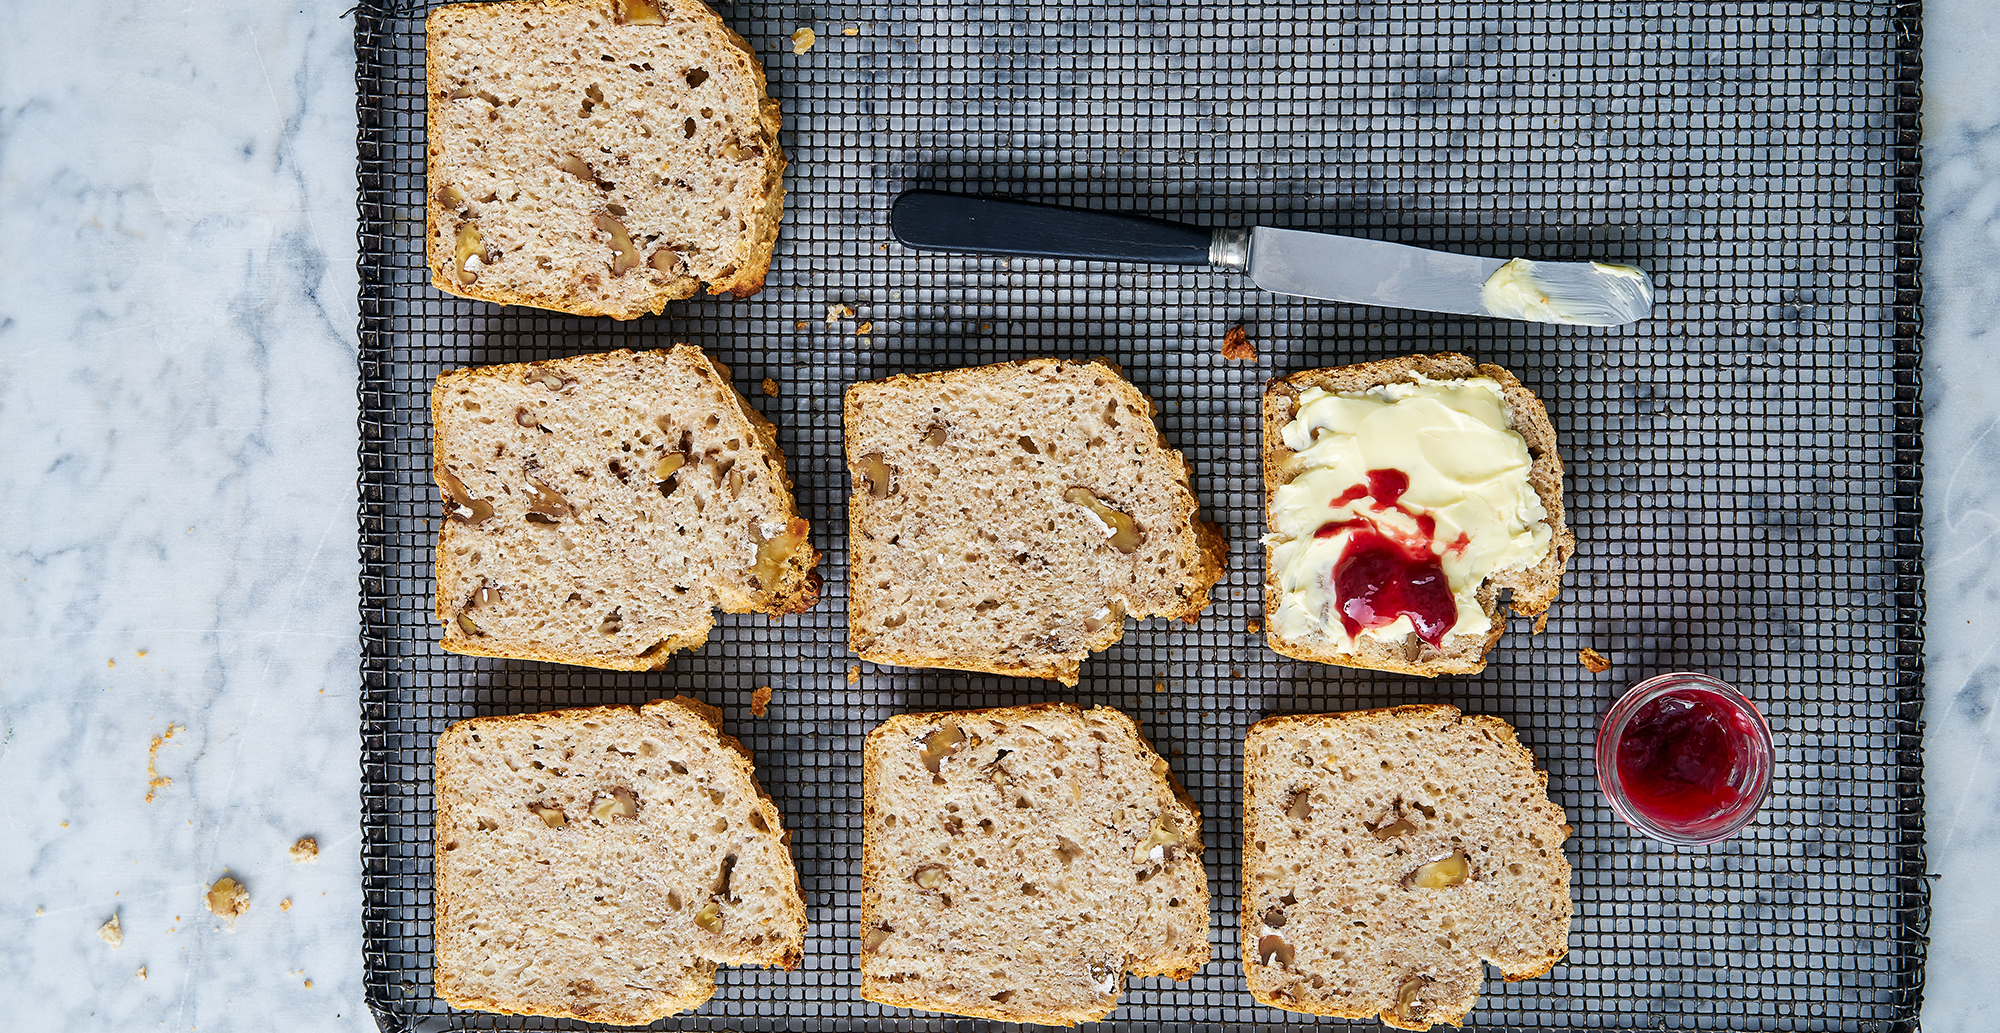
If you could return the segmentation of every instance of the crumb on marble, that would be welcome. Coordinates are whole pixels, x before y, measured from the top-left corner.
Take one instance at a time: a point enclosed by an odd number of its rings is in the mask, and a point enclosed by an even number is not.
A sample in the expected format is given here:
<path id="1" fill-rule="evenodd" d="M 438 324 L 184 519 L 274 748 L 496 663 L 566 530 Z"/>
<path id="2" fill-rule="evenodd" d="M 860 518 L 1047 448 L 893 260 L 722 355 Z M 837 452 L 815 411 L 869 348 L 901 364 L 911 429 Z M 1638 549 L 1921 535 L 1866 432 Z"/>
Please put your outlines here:
<path id="1" fill-rule="evenodd" d="M 136 978 L 142 981 L 147 980 L 147 971 L 146 967 L 142 965 L 137 969 Z"/>
<path id="2" fill-rule="evenodd" d="M 288 852 L 293 864 L 310 863 L 317 863 L 319 852 L 316 838 L 309 836 L 300 837 L 290 848 Z"/>
<path id="3" fill-rule="evenodd" d="M 145 802 L 149 803 L 154 802 L 157 790 L 171 784 L 172 779 L 159 774 L 156 766 L 158 753 L 162 745 L 173 737 L 178 727 L 171 721 L 162 734 L 152 737 L 148 752 L 147 771 L 148 778 Z"/>
<path id="4" fill-rule="evenodd" d="M 282 911 L 289 911 L 292 905 L 292 902 L 290 898 L 286 898 L 280 901 L 279 908 Z"/>
<path id="5" fill-rule="evenodd" d="M 45 908 L 41 906 L 37 906 L 35 910 L 35 916 L 42 916 L 45 912 Z"/>
<path id="6" fill-rule="evenodd" d="M 112 916 L 99 927 L 97 931 L 99 936 L 114 949 L 122 948 L 122 930 L 118 914 L 114 912 Z"/>
<path id="7" fill-rule="evenodd" d="M 230 921 L 233 929 L 234 921 L 248 910 L 250 894 L 242 884 L 231 877 L 225 875 L 212 884 L 205 895 L 204 902 L 209 911 Z"/>
<path id="8" fill-rule="evenodd" d="M 766 685 L 757 688 L 753 691 L 750 708 L 753 715 L 760 718 L 766 716 L 773 690 L 770 686 Z"/>
<path id="9" fill-rule="evenodd" d="M 312 989 L 314 985 L 313 980 L 308 978 L 303 981 L 303 987 L 306 989 Z"/>

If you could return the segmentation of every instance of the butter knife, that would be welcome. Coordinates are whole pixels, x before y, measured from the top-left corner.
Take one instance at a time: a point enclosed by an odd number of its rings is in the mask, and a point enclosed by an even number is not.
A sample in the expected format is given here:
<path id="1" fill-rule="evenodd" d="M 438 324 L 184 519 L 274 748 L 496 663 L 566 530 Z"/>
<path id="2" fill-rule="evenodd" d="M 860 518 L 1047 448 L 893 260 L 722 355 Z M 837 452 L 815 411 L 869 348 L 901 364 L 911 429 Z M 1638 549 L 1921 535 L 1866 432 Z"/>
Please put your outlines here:
<path id="1" fill-rule="evenodd" d="M 1257 286 L 1274 293 L 1377 306 L 1584 326 L 1617 326 L 1647 317 L 1654 293 L 1647 273 L 1628 265 L 1593 262 L 1550 262 L 1476 257 L 1341 235 L 1267 227 L 1207 229 L 1144 217 L 918 189 L 901 194 L 892 205 L 890 223 L 895 239 L 909 248 L 1030 257 L 1214 267 L 1247 274 Z"/>

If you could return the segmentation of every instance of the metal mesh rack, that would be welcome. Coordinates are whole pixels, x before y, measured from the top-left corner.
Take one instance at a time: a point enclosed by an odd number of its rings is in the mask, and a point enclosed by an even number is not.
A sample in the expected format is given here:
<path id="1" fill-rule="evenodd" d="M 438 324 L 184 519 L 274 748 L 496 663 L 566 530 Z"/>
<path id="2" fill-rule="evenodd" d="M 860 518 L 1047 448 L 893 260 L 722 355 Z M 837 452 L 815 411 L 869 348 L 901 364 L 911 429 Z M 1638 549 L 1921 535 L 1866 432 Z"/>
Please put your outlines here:
<path id="1" fill-rule="evenodd" d="M 811 917 L 805 962 L 795 973 L 724 968 L 715 1000 L 661 1029 L 981 1031 L 991 1024 L 881 1008 L 856 996 L 860 736 L 890 713 L 1059 699 L 1119 706 L 1142 720 L 1206 815 L 1215 960 L 1191 981 L 1137 980 L 1104 1028 L 1286 1029 L 1350 1025 L 1257 1007 L 1245 993 L 1236 947 L 1242 734 L 1262 715 L 1437 701 L 1508 719 L 1549 770 L 1551 795 L 1571 816 L 1576 913 L 1568 956 L 1547 976 L 1511 986 L 1491 977 L 1472 1020 L 1489 1029 L 1914 1030 L 1927 914 L 1922 868 L 1917 212 L 1918 10 L 1914 0 L 1193 3 L 1144 0 L 724 5 L 722 15 L 763 54 L 792 159 L 784 231 L 767 289 L 749 301 L 697 300 L 629 325 L 470 302 L 430 290 L 423 262 L 423 7 L 368 0 L 355 10 L 360 98 L 364 905 L 367 1000 L 384 1029 L 571 1028 L 574 1023 L 451 1012 L 431 993 L 431 744 L 439 730 L 465 716 L 694 694 L 722 707 L 790 824 Z M 786 622 L 724 616 L 708 646 L 646 676 L 444 655 L 431 612 L 431 548 L 440 506 L 429 476 L 427 386 L 440 369 L 679 342 L 715 353 L 779 429 L 827 575 L 822 604 Z M 872 666 L 846 653 L 840 391 L 852 381 L 1036 355 L 1110 356 L 1161 405 L 1160 428 L 1194 463 L 1197 491 L 1234 549 L 1210 611 L 1194 626 L 1146 622 L 1085 666 L 1081 686 Z M 1268 376 L 1414 350 L 1458 350 L 1511 368 L 1548 403 L 1566 452 L 1570 518 L 1582 545 L 1544 635 L 1516 626 L 1483 675 L 1427 681 L 1284 661 L 1245 626 L 1261 616 L 1256 400 Z M 1002 193 L 1206 223 L 1320 228 L 1498 256 L 1619 259 L 1648 267 L 1661 289 L 1656 318 L 1619 332 L 1583 331 L 1279 299 L 1221 273 L 906 253 L 886 235 L 887 201 L 910 186 Z M 1779 749 L 1772 797 L 1745 836 L 1707 850 L 1670 850 L 1628 834 L 1596 792 L 1589 750 L 1598 715 L 1626 684 L 1674 668 L 1707 671 L 1740 687 L 1770 715 Z M 1216 343 L 1240 323 L 1260 353 L 1255 363 L 1221 360 Z M 1612 674 L 1591 676 L 1575 660 L 1584 645 L 1613 656 Z M 748 714 L 752 688 L 777 689 L 769 718 Z M 819 46 L 794 57 L 788 36 L 813 26 Z"/>

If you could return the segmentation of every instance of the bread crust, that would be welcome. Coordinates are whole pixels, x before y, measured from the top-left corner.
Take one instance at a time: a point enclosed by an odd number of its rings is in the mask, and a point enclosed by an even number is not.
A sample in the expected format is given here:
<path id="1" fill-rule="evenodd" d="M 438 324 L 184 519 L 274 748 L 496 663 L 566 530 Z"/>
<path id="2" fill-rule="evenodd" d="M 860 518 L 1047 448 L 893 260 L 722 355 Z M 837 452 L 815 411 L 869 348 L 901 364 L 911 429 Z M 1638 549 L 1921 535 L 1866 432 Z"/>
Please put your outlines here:
<path id="1" fill-rule="evenodd" d="M 792 482 L 772 425 L 732 385 L 727 368 L 692 345 L 678 344 L 669 350 L 649 353 L 707 383 L 726 401 L 725 415 L 742 434 L 756 442 L 754 449 L 786 518 L 787 534 L 800 542 L 777 571 L 772 587 L 758 592 L 719 591 L 715 605 L 731 613 L 760 612 L 772 618 L 803 612 L 816 604 L 820 594 L 819 554 L 810 543 L 810 525 L 798 515 Z M 587 652 L 523 639 L 467 634 L 458 622 L 469 577 L 454 546 L 458 537 L 478 532 L 448 515 L 441 522 L 435 557 L 435 613 L 444 630 L 439 644 L 448 651 L 468 655 L 562 663 L 613 670 L 641 671 L 662 669 L 677 651 L 700 648 L 706 641 L 713 615 L 691 628 L 666 636 L 641 654 Z M 432 428 L 445 426 L 447 389 L 457 383 L 506 383 L 538 370 L 580 379 L 613 369 L 643 354 L 622 350 L 569 358 L 463 369 L 441 373 L 431 399 Z M 433 475 L 449 509 L 450 495 L 444 478 L 454 458 L 444 437 L 433 433 Z"/>
<path id="2" fill-rule="evenodd" d="M 1572 833 L 1562 809 L 1546 797 L 1548 776 L 1508 722 L 1486 715 L 1465 715 L 1450 705 L 1410 705 L 1340 713 L 1285 715 L 1263 718 L 1245 734 L 1244 841 L 1276 841 L 1299 833 L 1269 826 L 1274 810 L 1260 797 L 1260 787 L 1278 787 L 1286 783 L 1286 772 L 1257 762 L 1257 747 L 1264 739 L 1281 738 L 1295 732 L 1342 736 L 1333 749 L 1350 748 L 1353 733 L 1372 726 L 1393 734 L 1485 740 L 1498 750 L 1501 764 L 1524 776 L 1525 801 L 1473 796 L 1473 806 L 1505 809 L 1513 824 L 1554 848 L 1547 860 L 1546 897 L 1525 910 L 1547 912 L 1553 920 L 1535 932 L 1540 942 L 1522 945 L 1519 953 L 1497 959 L 1480 953 L 1459 993 L 1444 979 L 1425 986 L 1443 991 L 1443 998 L 1424 997 L 1422 1018 L 1398 1014 L 1391 999 L 1384 1008 L 1379 997 L 1362 996 L 1345 1004 L 1296 980 L 1298 976 L 1318 976 L 1332 985 L 1336 972 L 1289 973 L 1259 958 L 1260 893 L 1264 888 L 1253 867 L 1258 858 L 1245 851 L 1238 916 L 1248 989 L 1258 1003 L 1299 1013 L 1351 1018 L 1379 1017 L 1386 1026 L 1422 1031 L 1437 1023 L 1459 1025 L 1477 1001 L 1480 959 L 1499 967 L 1507 981 L 1516 982 L 1545 975 L 1565 954 L 1573 907 L 1568 891 L 1571 869 L 1559 846 Z M 1333 907 L 1332 902 L 1300 902 L 1299 906 Z M 1371 758 L 1348 752 L 1360 767 Z M 1369 815 L 1343 815 L 1368 821 Z M 1449 969 L 1449 960 L 1434 963 Z"/>
<path id="3" fill-rule="evenodd" d="M 1228 547 L 1220 528 L 1198 517 L 1199 503 L 1192 489 L 1192 464 L 1168 443 L 1154 421 L 1155 408 L 1150 398 L 1125 379 L 1117 366 L 1103 359 L 1084 361 L 1050 358 L 1033 358 L 978 367 L 907 374 L 852 385 L 845 391 L 843 410 L 848 468 L 856 469 L 869 443 L 857 438 L 856 428 L 865 425 L 873 399 L 898 394 L 930 395 L 947 388 L 1006 391 L 1022 372 L 1092 370 L 1108 374 L 1107 383 L 1121 407 L 1150 428 L 1150 445 L 1172 464 L 1174 506 L 1168 517 L 1147 530 L 1148 535 L 1162 531 L 1174 536 L 1175 598 L 1124 614 L 1135 618 L 1158 617 L 1195 622 L 1208 605 L 1210 591 L 1223 573 Z M 865 592 L 855 592 L 849 602 L 850 648 L 863 658 L 879 663 L 1050 679 L 1072 686 L 1080 679 L 1080 658 L 1109 647 L 1124 636 L 1122 618 L 1087 636 L 1078 648 L 1037 660 L 994 649 L 963 652 L 931 651 L 900 646 L 879 636 L 881 621 Z M 848 506 L 850 542 L 867 536 L 873 516 L 867 484 L 858 477 Z M 855 582 L 864 579 L 868 556 L 857 549 Z"/>
<path id="4" fill-rule="evenodd" d="M 880 888 L 892 876 L 892 858 L 885 854 L 881 839 L 883 769 L 904 740 L 916 738 L 929 728 L 953 721 L 993 722 L 1011 725 L 1039 715 L 1063 715 L 1082 723 L 1087 714 L 1121 724 L 1145 751 L 1159 757 L 1135 718 L 1109 707 L 1093 707 L 1087 712 L 1074 704 L 1051 702 L 981 710 L 914 713 L 892 716 L 868 733 L 863 752 L 863 890 L 858 934 L 862 939 L 863 974 L 860 993 L 864 999 L 894 1006 L 1011 1022 L 1069 1026 L 1101 1019 L 1118 1006 L 1118 994 L 1111 994 L 1097 1007 L 1051 1008 L 1020 1000 L 943 1000 L 929 994 L 921 983 L 877 979 L 865 963 L 873 951 L 866 942 L 870 929 L 888 929 L 890 917 L 882 911 Z M 1175 826 L 1188 832 L 1178 845 L 1198 865 L 1203 848 L 1200 810 L 1173 771 L 1161 759 L 1145 773 L 1153 789 L 1170 794 L 1178 809 Z M 1125 970 L 1135 976 L 1165 976 L 1178 980 L 1190 978 L 1208 962 L 1211 953 L 1204 934 L 1178 944 L 1164 956 L 1128 959 Z M 1199 890 L 1201 912 L 1207 911 L 1205 879 Z"/>
<path id="5" fill-rule="evenodd" d="M 785 193 L 782 176 L 789 162 L 779 141 L 783 115 L 778 101 L 769 97 L 766 75 L 750 43 L 724 23 L 719 14 L 698 0 L 652 0 L 665 11 L 693 21 L 707 43 L 742 56 L 755 94 L 755 135 L 761 149 L 756 171 L 761 183 L 757 206 L 746 214 L 741 257 L 730 274 L 707 280 L 688 274 L 684 262 L 675 274 L 658 274 L 648 263 L 627 271 L 644 278 L 648 289 L 595 297 L 575 286 L 597 271 L 578 269 L 572 283 L 546 290 L 497 286 L 486 276 L 466 285 L 454 275 L 457 257 L 454 240 L 459 219 L 427 172 L 445 165 L 449 141 L 435 114 L 450 92 L 450 70 L 442 66 L 434 41 L 474 23 L 514 18 L 523 10 L 558 16 L 567 11 L 592 13 L 619 21 L 625 0 L 505 0 L 497 3 L 459 3 L 437 8 L 426 19 L 427 168 L 426 251 L 432 286 L 442 292 L 503 305 L 522 305 L 583 316 L 628 320 L 661 313 L 668 302 L 689 299 L 704 289 L 710 294 L 746 298 L 763 289 L 780 231 Z M 620 24 L 624 33 L 673 32 L 675 26 Z"/>
<path id="6" fill-rule="evenodd" d="M 1283 442 L 1283 428 L 1296 416 L 1298 396 L 1313 386 L 1331 393 L 1356 392 L 1422 377 L 1435 381 L 1487 377 L 1499 383 L 1513 428 L 1525 440 L 1531 459 L 1529 481 L 1547 512 L 1551 538 L 1548 555 L 1526 570 L 1498 572 L 1479 587 L 1478 598 L 1492 625 L 1476 651 L 1463 645 L 1439 651 L 1411 632 L 1401 644 L 1361 640 L 1355 652 L 1345 652 L 1320 643 L 1291 640 L 1282 635 L 1272 619 L 1282 600 L 1281 572 L 1272 561 L 1272 545 L 1265 545 L 1265 626 L 1268 645 L 1281 655 L 1320 663 L 1432 677 L 1482 672 L 1488 655 L 1506 633 L 1506 608 L 1521 616 L 1542 618 L 1559 592 L 1564 571 L 1577 543 L 1566 523 L 1562 489 L 1563 466 L 1553 425 L 1543 403 L 1506 369 L 1454 353 L 1411 355 L 1340 367 L 1307 370 L 1271 380 L 1264 393 L 1261 420 L 1264 491 L 1267 521 L 1277 490 L 1302 472 L 1295 453 Z M 1513 595 L 1505 605 L 1498 599 L 1501 589 L 1511 589 Z"/>
<path id="7" fill-rule="evenodd" d="M 605 706 L 526 714 L 480 717 L 457 722 L 440 735 L 434 749 L 437 793 L 434 845 L 446 843 L 471 823 L 459 812 L 479 803 L 459 790 L 471 771 L 460 770 L 480 747 L 473 744 L 481 734 L 513 727 L 577 727 L 594 721 L 613 728 L 630 728 L 635 721 L 660 731 L 671 727 L 676 718 L 692 718 L 724 748 L 729 783 L 754 790 L 757 812 L 783 849 L 776 854 L 784 869 L 776 874 L 782 912 L 760 957 L 732 957 L 730 962 L 795 969 L 802 959 L 806 914 L 799 878 L 789 852 L 790 834 L 774 801 L 755 777 L 754 757 L 739 740 L 722 732 L 720 710 L 684 695 L 635 706 Z M 454 1007 L 505 1014 L 534 1015 L 622 1025 L 642 1025 L 699 1006 L 713 996 L 715 960 L 689 953 L 685 984 L 636 1003 L 625 999 L 607 1001 L 590 990 L 589 980 L 571 981 L 569 993 L 507 995 L 491 993 L 459 968 L 481 960 L 457 955 L 456 915 L 472 906 L 465 900 L 470 886 L 460 885 L 460 872 L 450 857 L 434 857 L 435 923 L 437 934 L 435 985 L 438 996 Z M 621 950 L 645 950 L 635 943 L 607 944 L 608 957 L 625 957 Z"/>

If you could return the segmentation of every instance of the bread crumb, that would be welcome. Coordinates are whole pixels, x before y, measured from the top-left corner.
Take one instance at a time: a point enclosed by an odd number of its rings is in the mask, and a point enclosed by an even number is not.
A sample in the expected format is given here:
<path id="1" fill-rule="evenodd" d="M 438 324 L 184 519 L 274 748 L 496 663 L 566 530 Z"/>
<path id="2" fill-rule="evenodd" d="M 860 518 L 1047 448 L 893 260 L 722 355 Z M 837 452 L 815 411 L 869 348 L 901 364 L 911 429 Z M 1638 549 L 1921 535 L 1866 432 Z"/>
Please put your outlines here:
<path id="1" fill-rule="evenodd" d="M 1249 343 L 1244 327 L 1240 325 L 1228 328 L 1225 332 L 1220 351 L 1223 358 L 1232 361 L 1255 361 L 1258 357 L 1254 346 Z"/>
<path id="2" fill-rule="evenodd" d="M 850 36 L 858 36 L 860 29 L 859 31 L 858 27 L 850 26 L 843 29 L 843 35 Z"/>
<path id="3" fill-rule="evenodd" d="M 1166 686 L 1164 682 L 1156 680 L 1153 684 L 1152 689 L 1156 692 L 1161 692 L 1165 690 Z"/>
<path id="4" fill-rule="evenodd" d="M 751 703 L 751 711 L 753 715 L 760 718 L 766 716 L 769 703 L 772 696 L 772 688 L 768 685 L 760 686 L 753 691 Z"/>
<path id="5" fill-rule="evenodd" d="M 163 743 L 173 738 L 177 727 L 171 721 L 163 733 L 152 738 L 149 748 L 147 765 L 148 785 L 145 802 L 150 803 L 154 801 L 157 790 L 171 784 L 172 778 L 159 775 L 156 768 L 157 754 Z"/>
<path id="6" fill-rule="evenodd" d="M 1251 634 L 1258 634 L 1262 632 L 1262 625 L 1260 620 L 1256 619 L 1250 619 L 1246 621 L 1246 631 Z"/>
<path id="7" fill-rule="evenodd" d="M 107 668 L 115 668 L 115 659 L 107 659 Z"/>
<path id="8" fill-rule="evenodd" d="M 136 978 L 142 981 L 147 980 L 147 971 L 146 967 L 142 965 L 137 969 Z"/>
<path id="9" fill-rule="evenodd" d="M 767 377 L 762 380 L 761 385 L 762 392 L 768 397 L 778 397 L 780 393 L 780 386 L 774 379 Z"/>
<path id="10" fill-rule="evenodd" d="M 1533 627 L 1533 632 L 1539 635 L 1545 631 L 1548 620 L 1548 613 L 1545 611 L 1538 616 Z"/>
<path id="11" fill-rule="evenodd" d="M 288 911 L 292 905 L 292 902 L 288 897 L 280 901 L 279 908 L 282 911 Z"/>
<path id="12" fill-rule="evenodd" d="M 843 305 L 830 305 L 827 310 L 826 323 L 831 324 L 835 323 L 842 318 L 850 318 L 855 315 L 854 310 L 850 307 Z"/>
<path id="13" fill-rule="evenodd" d="M 1611 668 L 1612 664 L 1610 660 L 1593 648 L 1586 647 L 1578 651 L 1578 659 L 1581 664 L 1592 673 L 1603 673 Z"/>
<path id="14" fill-rule="evenodd" d="M 305 979 L 302 986 L 306 989 L 312 989 L 314 985 L 313 981 L 310 979 Z"/>
<path id="15" fill-rule="evenodd" d="M 299 838 L 290 848 L 288 852 L 294 864 L 309 863 L 317 863 L 319 853 L 316 838 L 309 836 Z"/>
<path id="16" fill-rule="evenodd" d="M 814 29 L 803 27 L 796 30 L 791 34 L 792 47 L 794 55 L 803 55 L 815 46 L 817 37 Z"/>
<path id="17" fill-rule="evenodd" d="M 861 322 L 855 331 L 857 335 L 866 335 L 872 332 L 873 326 L 872 321 Z"/>
<path id="18" fill-rule="evenodd" d="M 45 912 L 45 908 L 42 906 L 38 906 L 35 911 L 35 916 L 42 916 Z"/>
<path id="19" fill-rule="evenodd" d="M 204 902 L 209 911 L 228 920 L 233 924 L 235 920 L 247 911 L 250 896 L 246 888 L 238 881 L 225 875 L 214 883 L 207 891 Z"/>
<path id="20" fill-rule="evenodd" d="M 149 650 L 137 650 L 136 656 L 140 658 L 144 658 L 148 656 Z"/>
<path id="21" fill-rule="evenodd" d="M 122 929 L 118 915 L 115 913 L 96 930 L 99 936 L 114 949 L 122 948 Z"/>
<path id="22" fill-rule="evenodd" d="M 810 324 L 809 321 L 803 320 L 795 321 L 795 330 L 802 331 L 807 330 Z"/>
<path id="23" fill-rule="evenodd" d="M 846 678 L 847 683 L 851 685 L 856 683 L 860 680 L 861 671 L 858 665 L 848 667 Z"/>

